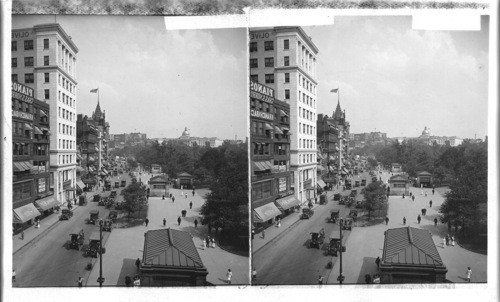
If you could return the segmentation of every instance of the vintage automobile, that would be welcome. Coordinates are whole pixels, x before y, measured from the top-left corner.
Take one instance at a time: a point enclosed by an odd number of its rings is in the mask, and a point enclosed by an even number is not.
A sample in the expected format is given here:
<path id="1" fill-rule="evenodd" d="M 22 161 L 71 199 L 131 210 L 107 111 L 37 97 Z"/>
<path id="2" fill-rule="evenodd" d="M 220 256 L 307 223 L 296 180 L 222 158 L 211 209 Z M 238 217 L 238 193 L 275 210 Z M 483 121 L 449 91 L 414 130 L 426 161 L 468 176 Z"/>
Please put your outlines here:
<path id="1" fill-rule="evenodd" d="M 338 230 L 333 230 L 329 238 L 329 243 L 328 247 L 327 252 L 328 255 L 337 256 L 340 249 L 341 244 L 340 231 Z M 345 252 L 346 250 L 345 246 L 342 246 L 342 252 Z"/>
<path id="2" fill-rule="evenodd" d="M 339 202 L 339 205 L 345 205 L 347 204 L 349 200 L 349 196 L 342 196 Z"/>
<path id="3" fill-rule="evenodd" d="M 302 215 L 301 213 L 300 219 L 308 219 L 314 215 L 314 211 L 311 209 L 307 208 L 303 208 L 302 211 Z"/>
<path id="4" fill-rule="evenodd" d="M 117 194 L 117 192 L 118 191 L 115 190 L 111 191 L 111 192 L 109 197 L 112 198 L 116 198 Z"/>
<path id="5" fill-rule="evenodd" d="M 112 220 L 108 218 L 109 219 L 104 219 L 103 222 L 102 230 L 105 231 L 111 232 L 112 228 L 113 221 Z"/>
<path id="6" fill-rule="evenodd" d="M 93 232 L 90 237 L 89 239 L 89 243 L 86 251 L 85 252 L 85 257 L 92 257 L 97 258 L 98 255 L 101 250 L 101 242 L 100 233 L 98 232 Z M 102 251 L 103 255 L 105 253 L 105 249 L 103 246 Z"/>
<path id="7" fill-rule="evenodd" d="M 328 203 L 327 195 L 325 194 L 321 194 L 320 197 L 320 205 L 323 205 Z"/>
<path id="8" fill-rule="evenodd" d="M 376 182 L 377 181 L 377 177 L 373 176 L 375 177 L 372 177 L 372 182 Z"/>
<path id="9" fill-rule="evenodd" d="M 355 185 L 353 186 L 357 187 L 360 187 L 360 181 L 355 181 Z"/>
<path id="10" fill-rule="evenodd" d="M 108 218 L 112 220 L 114 222 L 118 217 L 118 212 L 113 210 L 109 212 Z"/>
<path id="11" fill-rule="evenodd" d="M 60 218 L 59 216 L 59 220 L 68 220 L 73 216 L 73 212 L 71 210 L 67 209 L 62 209 L 62 212 Z"/>
<path id="12" fill-rule="evenodd" d="M 88 221 L 89 224 L 93 224 L 95 225 L 99 219 L 99 210 L 91 210 L 90 213 L 90 217 Z"/>
<path id="13" fill-rule="evenodd" d="M 111 183 L 108 181 L 106 181 L 104 186 L 106 191 L 111 191 Z"/>
<path id="14" fill-rule="evenodd" d="M 311 239 L 308 244 L 309 249 L 310 248 L 315 247 L 319 249 L 320 249 L 323 243 L 324 243 L 325 235 L 324 229 L 322 229 L 318 232 L 312 232 L 310 233 L 311 237 Z"/>
<path id="15" fill-rule="evenodd" d="M 352 190 L 351 191 L 351 192 L 349 196 L 352 197 L 356 197 L 357 195 L 357 191 L 358 190 L 354 189 Z"/>
<path id="16" fill-rule="evenodd" d="M 105 206 L 108 200 L 108 199 L 107 197 L 103 197 L 105 198 L 101 198 L 98 202 L 98 205 L 101 206 Z"/>
<path id="17" fill-rule="evenodd" d="M 366 179 L 362 179 L 361 182 L 361 186 L 366 186 Z"/>
<path id="18" fill-rule="evenodd" d="M 83 229 L 79 229 L 81 230 L 76 230 L 71 233 L 70 234 L 70 241 L 67 247 L 69 249 L 74 249 L 79 250 L 80 248 L 80 246 L 82 246 L 84 242 L 84 233 Z"/>
<path id="19" fill-rule="evenodd" d="M 333 200 L 336 201 L 340 201 L 342 196 L 341 194 L 337 193 L 338 194 L 334 194 Z"/>
<path id="20" fill-rule="evenodd" d="M 350 210 L 348 217 L 350 217 L 354 219 L 354 220 L 356 219 L 358 215 L 358 211 L 354 209 Z"/>
<path id="21" fill-rule="evenodd" d="M 123 208 L 123 202 L 117 202 L 115 205 L 115 209 L 118 210 L 122 210 Z"/>
<path id="22" fill-rule="evenodd" d="M 349 217 L 348 217 L 343 220 L 342 229 L 345 230 L 352 230 L 353 224 L 353 218 Z"/>
<path id="23" fill-rule="evenodd" d="M 122 180 L 120 186 L 122 187 L 126 187 L 126 181 L 124 180 Z"/>
<path id="24" fill-rule="evenodd" d="M 120 186 L 120 183 L 119 182 L 115 182 L 115 183 L 114 187 L 117 188 L 121 187 Z"/>
<path id="25" fill-rule="evenodd" d="M 106 208 L 109 209 L 115 204 L 115 200 L 112 198 L 108 198 L 105 204 Z"/>
<path id="26" fill-rule="evenodd" d="M 345 183 L 345 189 L 347 190 L 351 190 L 352 188 L 351 182 L 348 180 L 346 180 Z"/>
<path id="27" fill-rule="evenodd" d="M 340 210 L 338 209 L 334 209 L 330 211 L 330 213 L 329 222 L 336 223 L 340 215 L 338 214 L 340 214 Z"/>
<path id="28" fill-rule="evenodd" d="M 137 182 L 137 178 L 135 177 L 132 178 L 132 183 L 136 183 Z"/>
<path id="29" fill-rule="evenodd" d="M 82 195 L 80 195 L 79 198 L 79 205 L 81 206 L 85 206 L 87 203 L 86 196 Z"/>
<path id="30" fill-rule="evenodd" d="M 97 195 L 94 195 L 93 200 L 95 202 L 99 202 L 101 200 L 101 196 L 99 194 L 95 194 Z"/>

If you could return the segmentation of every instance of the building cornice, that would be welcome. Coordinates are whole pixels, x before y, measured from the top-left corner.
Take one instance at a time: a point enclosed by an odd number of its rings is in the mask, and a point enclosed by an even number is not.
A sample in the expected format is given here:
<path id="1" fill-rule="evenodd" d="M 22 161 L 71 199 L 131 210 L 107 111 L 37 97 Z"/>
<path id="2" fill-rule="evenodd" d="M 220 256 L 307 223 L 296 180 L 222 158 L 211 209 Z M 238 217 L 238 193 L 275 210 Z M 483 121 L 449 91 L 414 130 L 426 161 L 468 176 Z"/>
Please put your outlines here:
<path id="1" fill-rule="evenodd" d="M 274 29 L 276 33 L 284 33 L 292 31 L 296 31 L 302 39 L 314 52 L 317 55 L 319 51 L 315 44 L 313 43 L 311 38 L 310 37 L 302 28 L 303 27 L 275 27 Z"/>
<path id="2" fill-rule="evenodd" d="M 34 31 L 38 33 L 40 32 L 53 31 L 57 31 L 59 34 L 63 39 L 72 49 L 75 53 L 76 54 L 79 50 L 70 37 L 58 23 L 47 23 L 49 24 L 45 24 L 35 25 L 33 28 Z"/>

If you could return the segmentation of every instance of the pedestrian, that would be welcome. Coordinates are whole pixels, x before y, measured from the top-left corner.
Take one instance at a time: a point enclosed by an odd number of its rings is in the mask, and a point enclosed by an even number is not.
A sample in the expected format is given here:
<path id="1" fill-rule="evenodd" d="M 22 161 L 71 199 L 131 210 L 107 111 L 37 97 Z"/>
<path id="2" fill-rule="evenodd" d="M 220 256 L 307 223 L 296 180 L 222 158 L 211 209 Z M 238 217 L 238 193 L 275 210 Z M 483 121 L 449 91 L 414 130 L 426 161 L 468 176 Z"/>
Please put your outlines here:
<path id="1" fill-rule="evenodd" d="M 210 237 L 208 236 L 207 235 L 206 240 L 205 238 L 207 248 L 211 247 L 210 246 Z"/>
<path id="2" fill-rule="evenodd" d="M 446 243 L 446 239 L 447 238 L 443 237 L 442 242 L 442 248 L 444 248 Z"/>
<path id="3" fill-rule="evenodd" d="M 448 246 L 449 246 L 450 237 L 448 233 L 445 237 L 447 247 Z"/>
<path id="4" fill-rule="evenodd" d="M 24 230 L 22 230 L 21 233 L 21 240 L 24 240 Z"/>
<path id="5" fill-rule="evenodd" d="M 278 218 L 278 226 L 277 224 L 278 228 L 280 228 L 281 224 L 281 220 L 282 219 Z"/>
<path id="6" fill-rule="evenodd" d="M 137 258 L 135 262 L 135 263 L 137 270 L 139 270 L 141 262 L 139 258 Z"/>
<path id="7" fill-rule="evenodd" d="M 388 225 L 389 219 L 387 216 L 385 219 L 386 225 Z"/>
<path id="8" fill-rule="evenodd" d="M 402 196 L 403 200 L 405 198 L 405 194 L 403 192 Z"/>
<path id="9" fill-rule="evenodd" d="M 429 207 L 432 208 L 432 200 L 430 200 L 429 203 Z"/>
<path id="10" fill-rule="evenodd" d="M 323 276 L 319 275 L 318 280 L 318 284 L 321 285 L 322 285 L 324 280 Z"/>
<path id="11" fill-rule="evenodd" d="M 226 272 L 227 284 L 231 285 L 229 284 L 231 284 L 232 273 L 231 269 L 228 269 L 227 274 Z"/>
<path id="12" fill-rule="evenodd" d="M 252 270 L 252 281 L 256 281 L 257 279 L 257 272 L 255 268 L 255 266 Z"/>
<path id="13" fill-rule="evenodd" d="M 149 220 L 147 217 L 145 220 L 145 224 L 147 228 L 149 221 Z"/>
<path id="14" fill-rule="evenodd" d="M 403 224 L 406 225 L 406 217 L 403 217 Z"/>
<path id="15" fill-rule="evenodd" d="M 172 198 L 172 193 L 171 194 L 170 192 L 169 197 Z"/>
<path id="16" fill-rule="evenodd" d="M 193 206 L 192 200 L 189 205 L 190 207 L 191 210 L 192 208 L 192 204 Z"/>
<path id="17" fill-rule="evenodd" d="M 195 218 L 194 225 L 195 223 L 195 228 L 197 228 L 198 222 L 197 218 L 196 220 Z"/>
<path id="18" fill-rule="evenodd" d="M 472 281 L 471 280 L 471 276 L 472 272 L 470 267 L 468 267 L 466 273 L 466 277 L 468 282 Z"/>
<path id="19" fill-rule="evenodd" d="M 422 216 L 426 216 L 424 214 L 424 209 L 421 209 L 421 212 Z"/>
<path id="20" fill-rule="evenodd" d="M 181 223 L 181 217 L 179 216 L 177 220 L 178 224 L 179 227 Z"/>
<path id="21" fill-rule="evenodd" d="M 425 192 L 425 197 L 427 197 L 427 192 Z"/>
<path id="22" fill-rule="evenodd" d="M 371 284 L 371 276 L 368 272 L 365 276 L 365 283 L 367 284 Z"/>
<path id="23" fill-rule="evenodd" d="M 173 195 L 172 197 L 172 201 L 174 204 L 175 200 L 175 197 Z"/>
<path id="24" fill-rule="evenodd" d="M 202 250 L 205 250 L 206 242 L 207 241 L 203 239 L 202 242 Z"/>
<path id="25" fill-rule="evenodd" d="M 455 240 L 453 236 L 451 236 L 451 246 L 454 247 L 455 245 Z"/>
<path id="26" fill-rule="evenodd" d="M 434 187 L 432 190 L 432 194 L 434 195 L 435 191 Z"/>
<path id="27" fill-rule="evenodd" d="M 426 216 L 427 209 L 424 208 L 424 216 Z"/>
<path id="28" fill-rule="evenodd" d="M 192 194 L 193 198 L 195 194 L 195 190 L 193 189 Z"/>
<path id="29" fill-rule="evenodd" d="M 211 247 L 214 248 L 215 248 L 215 238 L 211 238 Z"/>
<path id="30" fill-rule="evenodd" d="M 140 285 L 140 279 L 139 275 L 135 275 L 133 284 L 135 288 L 136 287 L 139 287 Z"/>
<path id="31" fill-rule="evenodd" d="M 416 200 L 415 199 L 415 195 L 412 196 L 412 201 Z"/>
<path id="32" fill-rule="evenodd" d="M 262 233 L 262 239 L 265 239 L 265 230 L 263 230 Z"/>
<path id="33" fill-rule="evenodd" d="M 163 225 L 165 228 L 166 224 L 166 218 L 163 218 Z"/>
<path id="34" fill-rule="evenodd" d="M 378 269 L 380 267 L 380 263 L 381 261 L 380 257 L 377 257 L 375 261 L 377 266 Z"/>
<path id="35" fill-rule="evenodd" d="M 12 274 L 12 282 L 16 282 L 16 273 L 15 269 L 13 269 Z"/>
<path id="36" fill-rule="evenodd" d="M 83 285 L 83 278 L 80 276 L 78 279 L 78 287 L 80 287 L 80 289 Z"/>
<path id="37" fill-rule="evenodd" d="M 437 226 L 437 222 L 438 222 L 437 218 L 434 218 L 434 224 L 436 228 Z"/>
<path id="38" fill-rule="evenodd" d="M 419 214 L 417 218 L 418 223 L 419 225 L 421 221 L 421 217 Z"/>

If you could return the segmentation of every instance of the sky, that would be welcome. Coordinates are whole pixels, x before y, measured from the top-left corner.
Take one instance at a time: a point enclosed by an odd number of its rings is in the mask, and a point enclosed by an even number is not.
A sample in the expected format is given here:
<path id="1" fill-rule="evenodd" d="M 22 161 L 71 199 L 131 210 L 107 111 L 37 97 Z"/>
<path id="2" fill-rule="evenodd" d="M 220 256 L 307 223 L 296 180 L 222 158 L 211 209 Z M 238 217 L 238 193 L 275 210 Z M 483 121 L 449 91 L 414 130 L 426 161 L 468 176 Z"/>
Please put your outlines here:
<path id="1" fill-rule="evenodd" d="M 319 50 L 317 62 L 318 97 L 318 113 L 331 115 L 337 104 L 338 95 L 329 92 L 334 88 L 340 88 L 340 106 L 346 110 L 346 118 L 350 123 L 350 133 L 358 133 L 378 131 L 387 133 L 388 137 L 415 137 L 421 134 L 425 126 L 429 127 L 431 135 L 442 136 L 457 136 L 461 138 L 486 138 L 488 125 L 488 19 L 483 17 L 481 21 L 481 31 L 434 31 L 412 30 L 412 18 L 407 16 L 360 16 L 358 17 L 335 17 L 334 25 L 303 27 Z"/>
<path id="2" fill-rule="evenodd" d="M 247 49 L 245 29 L 192 30 L 186 31 L 166 31 L 163 17 L 115 16 L 56 16 L 33 16 L 13 16 L 13 29 L 31 27 L 37 24 L 58 22 L 72 39 L 79 49 L 77 56 L 77 113 L 91 116 L 97 105 L 97 94 L 90 93 L 90 89 L 99 88 L 100 108 L 105 111 L 111 134 L 135 132 L 146 133 L 149 138 L 165 137 L 171 138 L 180 136 L 186 126 L 194 137 L 218 137 L 224 139 L 244 139 L 247 135 Z"/>

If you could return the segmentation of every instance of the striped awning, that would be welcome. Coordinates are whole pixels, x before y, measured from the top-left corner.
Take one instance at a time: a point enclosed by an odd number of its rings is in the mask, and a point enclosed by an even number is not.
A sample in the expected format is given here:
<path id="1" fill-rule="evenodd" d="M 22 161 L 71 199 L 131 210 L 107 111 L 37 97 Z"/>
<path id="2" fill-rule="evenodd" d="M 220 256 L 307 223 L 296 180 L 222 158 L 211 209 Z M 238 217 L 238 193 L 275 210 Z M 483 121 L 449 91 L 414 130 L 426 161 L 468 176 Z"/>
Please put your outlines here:
<path id="1" fill-rule="evenodd" d="M 279 134 L 283 134 L 283 133 L 279 127 L 277 126 L 275 126 L 275 132 Z"/>
<path id="2" fill-rule="evenodd" d="M 13 222 L 16 223 L 23 223 L 40 215 L 41 213 L 38 211 L 33 203 L 28 204 L 20 207 L 13 210 Z"/>
<path id="3" fill-rule="evenodd" d="M 24 123 L 26 129 L 29 130 L 33 130 L 33 128 L 30 124 L 26 123 Z"/>
<path id="4" fill-rule="evenodd" d="M 324 181 L 322 179 L 318 178 L 317 181 L 317 185 L 321 187 L 319 188 L 324 188 L 326 185 Z"/>
<path id="5" fill-rule="evenodd" d="M 34 133 L 39 135 L 43 135 L 43 133 L 41 129 L 36 126 L 35 125 Z"/>
<path id="6" fill-rule="evenodd" d="M 253 212 L 253 221 L 257 223 L 262 223 L 267 221 L 281 214 L 281 211 L 277 208 L 275 204 L 271 202 L 267 204 L 260 207 L 254 209 Z"/>
<path id="7" fill-rule="evenodd" d="M 82 180 L 78 180 L 77 179 L 76 184 L 79 188 L 83 190 L 85 187 L 85 185 Z"/>
<path id="8" fill-rule="evenodd" d="M 50 196 L 42 199 L 36 200 L 35 201 L 35 206 L 43 211 L 48 210 L 60 204 L 56 198 L 55 196 Z"/>
<path id="9" fill-rule="evenodd" d="M 281 127 L 282 130 L 285 131 L 289 131 L 289 128 L 285 127 Z"/>
<path id="10" fill-rule="evenodd" d="M 265 124 L 265 129 L 268 130 L 273 130 L 274 129 L 270 124 L 266 123 Z"/>
<path id="11" fill-rule="evenodd" d="M 46 111 L 40 110 L 40 113 L 42 117 L 45 116 L 46 116 L 48 115 L 44 112 Z"/>
<path id="12" fill-rule="evenodd" d="M 317 170 L 320 171 L 324 171 L 325 169 L 323 166 L 319 165 L 317 165 Z"/>
<path id="13" fill-rule="evenodd" d="M 281 109 L 280 110 L 281 115 L 288 116 L 288 114 L 284 111 Z"/>
<path id="14" fill-rule="evenodd" d="M 258 171 L 262 171 L 266 170 L 265 166 L 262 166 L 264 165 L 260 162 L 255 162 L 253 163 L 254 169 L 254 170 Z"/>
<path id="15" fill-rule="evenodd" d="M 293 207 L 300 205 L 300 201 L 293 195 L 278 199 L 275 202 L 279 210 L 284 211 Z"/>

